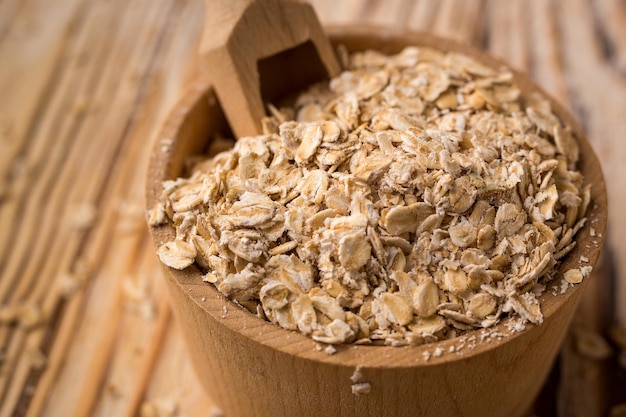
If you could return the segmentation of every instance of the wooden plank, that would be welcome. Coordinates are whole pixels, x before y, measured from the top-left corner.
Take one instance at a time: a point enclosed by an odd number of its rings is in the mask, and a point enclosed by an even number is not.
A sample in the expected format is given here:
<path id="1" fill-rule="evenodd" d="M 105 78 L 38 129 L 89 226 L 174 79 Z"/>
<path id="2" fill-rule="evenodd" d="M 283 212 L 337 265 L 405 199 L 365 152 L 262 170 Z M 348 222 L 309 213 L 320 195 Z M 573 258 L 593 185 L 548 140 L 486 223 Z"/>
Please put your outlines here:
<path id="1" fill-rule="evenodd" d="M 137 358 L 133 356 L 128 363 L 117 366 L 117 371 L 122 370 L 120 378 L 127 386 L 114 385 L 116 392 L 123 392 L 122 401 L 114 397 L 113 402 L 117 403 L 117 410 L 107 407 L 107 397 L 101 397 L 99 407 L 102 415 L 115 415 L 131 417 L 138 415 L 145 401 L 145 394 L 152 379 L 156 365 L 159 359 L 166 335 L 170 326 L 171 312 L 169 299 L 161 283 L 151 284 L 159 288 L 157 292 L 158 301 L 155 306 L 156 311 L 152 314 L 157 316 L 157 321 L 154 325 L 153 333 L 148 340 L 148 345 L 131 351 L 133 355 L 140 356 L 140 363 L 137 367 Z M 115 379 L 116 363 L 112 363 L 111 379 Z M 153 253 L 150 253 L 150 263 L 154 265 Z M 138 333 L 132 333 L 130 337 L 137 338 Z M 128 344 L 124 342 L 123 346 L 128 351 Z M 149 279 L 154 280 L 154 275 L 150 275 Z M 145 318 L 141 324 L 145 327 Z M 143 303 L 150 302 L 143 299 Z M 180 334 L 175 337 L 180 338 Z"/>
<path id="2" fill-rule="evenodd" d="M 400 30 L 406 26 L 412 7 L 412 2 L 409 0 L 370 0 L 365 2 L 358 16 L 351 17 L 368 24 L 389 27 Z"/>
<path id="3" fill-rule="evenodd" d="M 171 9 L 171 3 L 136 2 L 125 10 L 124 16 L 108 61 L 112 64 L 105 71 L 100 79 L 102 105 L 116 110 L 103 118 L 97 118 L 84 125 L 84 132 L 82 136 L 90 165 L 106 175 L 96 179 L 101 183 L 95 184 L 96 196 L 102 203 L 102 220 L 107 226 L 87 239 L 84 243 L 87 256 L 96 257 L 102 266 L 94 276 L 83 315 L 72 344 L 69 348 L 70 361 L 64 366 L 50 395 L 49 415 L 89 415 L 99 396 L 102 381 L 111 359 L 112 349 L 101 349 L 107 346 L 113 348 L 118 332 L 118 322 L 121 318 L 122 293 L 121 284 L 134 264 L 136 251 L 143 240 L 142 234 L 130 234 L 116 227 L 120 223 L 119 193 L 128 191 L 128 171 L 138 169 L 132 158 L 146 151 L 145 146 L 128 154 L 125 164 L 120 166 L 120 156 L 125 154 L 125 147 L 132 143 L 126 142 L 129 122 L 137 116 L 137 101 L 145 93 L 143 75 L 149 71 L 166 20 Z M 101 13 L 109 13 L 114 18 L 119 12 L 117 5 L 110 5 L 100 10 L 92 10 L 94 18 L 102 18 Z M 108 142 L 115 160 L 96 153 L 103 151 L 102 142 Z M 136 24 L 139 15 L 147 19 L 143 27 Z M 102 329 L 95 337 L 91 337 L 94 328 Z M 133 45 L 136 51 L 128 50 L 126 45 Z M 80 388 L 76 388 L 76 381 L 82 381 Z M 77 394 L 81 401 L 76 403 Z M 129 43 L 132 38 L 137 41 Z"/>
<path id="4" fill-rule="evenodd" d="M 625 230 L 626 222 L 616 213 L 625 197 L 618 174 L 624 153 L 618 126 L 623 126 L 626 88 L 626 83 L 615 74 L 602 49 L 602 41 L 596 36 L 601 31 L 595 18 L 597 4 L 580 1 L 563 2 L 558 0 L 553 6 L 553 12 L 556 17 L 558 35 L 568 89 L 567 94 L 573 111 L 586 130 L 591 142 L 602 161 L 609 195 L 609 223 L 612 230 Z M 622 301 L 626 293 L 626 272 L 623 264 L 614 266 L 613 261 L 626 253 L 624 245 L 615 234 L 609 234 L 607 243 L 609 247 L 593 275 L 574 321 L 571 334 L 564 346 L 561 357 L 561 381 L 557 406 L 560 416 L 572 416 L 581 415 L 598 416 L 607 414 L 612 390 L 620 389 L 610 384 L 612 378 L 608 375 L 617 371 L 613 368 L 609 368 L 606 358 L 581 350 L 581 339 L 590 338 L 595 350 L 602 350 L 603 336 L 608 324 L 616 319 L 624 320 L 625 309 Z M 617 307 L 617 316 L 613 316 L 613 306 Z M 615 294 L 611 294 L 612 285 L 617 290 Z"/>
<path id="5" fill-rule="evenodd" d="M 321 22 L 327 25 L 345 24 L 348 22 L 354 21 L 356 16 L 359 16 L 365 2 L 361 0 L 308 0 L 313 6 Z"/>
<path id="6" fill-rule="evenodd" d="M 416 30 L 427 31 L 431 29 L 431 28 L 439 7 L 439 2 L 430 0 L 418 0 L 413 3 L 412 11 L 408 22 L 407 23 L 408 28 Z"/>
<path id="7" fill-rule="evenodd" d="M 598 0 L 594 2 L 596 26 L 602 39 L 607 57 L 616 71 L 626 72 L 626 24 L 626 2 L 618 0 Z"/>
<path id="8" fill-rule="evenodd" d="M 144 174 L 151 146 L 150 139 L 158 128 L 162 119 L 182 93 L 185 84 L 197 70 L 195 60 L 197 35 L 200 28 L 198 24 L 203 17 L 198 2 L 175 2 L 174 7 L 167 12 L 167 24 L 158 25 L 163 29 L 158 49 L 151 60 L 150 67 L 142 71 L 139 80 L 146 85 L 146 93 L 135 107 L 141 113 L 128 115 L 129 124 L 125 140 L 127 147 L 119 152 L 114 171 L 116 175 L 108 181 L 110 189 L 104 200 L 119 204 L 116 218 L 108 224 L 115 225 L 116 232 L 106 244 L 111 248 L 101 255 L 104 267 L 118 263 L 127 253 L 131 253 L 133 260 L 119 269 L 94 277 L 94 286 L 100 288 L 112 276 L 117 277 L 118 285 L 125 287 L 125 283 L 133 282 L 140 286 L 160 278 L 160 270 L 155 268 L 155 256 L 151 245 L 145 238 L 143 202 Z M 86 402 L 85 410 L 89 407 L 91 415 L 132 415 L 143 401 L 143 390 L 152 368 L 152 362 L 157 360 L 159 334 L 164 330 L 161 318 L 153 322 L 138 314 L 126 292 L 120 299 L 123 307 L 118 323 L 106 323 L 107 327 L 117 325 L 115 336 L 102 339 L 111 343 L 111 354 L 99 368 L 90 365 L 86 368 L 95 376 L 88 380 L 90 387 L 85 389 L 87 394 L 96 393 L 92 401 Z M 51 415 L 63 415 L 67 408 L 62 400 L 56 401 L 57 392 L 72 392 L 71 386 L 76 377 L 77 370 L 83 369 L 89 360 L 84 352 L 98 347 L 75 341 L 70 348 L 79 352 L 78 363 L 62 368 L 47 411 Z M 84 313 L 86 317 L 103 314 L 96 295 L 91 295 L 95 302 L 90 301 Z M 152 352 L 145 361 L 138 361 L 134 354 L 138 349 Z M 131 250 L 124 244 L 124 240 L 140 238 L 142 243 Z M 86 338 L 90 330 L 81 326 L 77 338 Z M 197 30 L 188 33 L 178 31 L 179 26 Z M 158 292 L 154 294 L 150 290 L 147 294 L 150 298 L 159 297 Z M 129 67 L 136 66 L 135 62 L 129 61 Z M 167 311 L 161 307 L 157 313 L 162 318 L 160 311 Z M 146 42 L 143 47 L 151 48 L 150 43 Z M 102 293 L 101 288 L 93 292 Z"/>
<path id="9" fill-rule="evenodd" d="M 6 0 L 0 3 L 0 16 L 3 16 L 3 18 L 0 22 L 0 43 L 3 39 L 11 29 L 12 24 L 16 21 L 16 16 L 18 15 L 21 8 L 24 7 L 25 2 L 21 0 Z"/>
<path id="10" fill-rule="evenodd" d="M 174 402 L 180 415 L 206 415 L 213 405 L 199 386 L 176 322 L 170 319 L 161 285 L 152 283 L 160 269 L 143 227 L 143 179 L 151 137 L 199 68 L 194 58 L 203 19 L 201 0 L 158 2 L 144 0 L 97 2 L 82 1 L 2 0 L 0 8 L 0 169 L 0 306 L 23 304 L 38 306 L 48 317 L 45 325 L 28 331 L 0 323 L 0 353 L 6 358 L 0 365 L 0 415 L 136 415 L 144 403 Z M 573 111 L 585 127 L 604 164 L 610 198 L 612 256 L 598 269 L 582 304 L 575 326 L 601 333 L 615 317 L 626 324 L 626 245 L 619 240 L 619 230 L 626 230 L 626 221 L 618 214 L 626 192 L 620 184 L 626 150 L 621 144 L 626 121 L 626 5 L 621 0 L 555 0 L 534 2 L 479 0 L 310 0 L 325 24 L 357 22 L 399 28 L 426 29 L 487 48 L 517 67 L 528 70 L 534 79 Z M 561 359 L 559 416 L 600 415 L 610 407 L 615 370 L 607 366 L 613 362 L 581 357 L 572 333 Z M 123 282 L 133 282 L 145 297 L 147 308 L 130 299 Z M 36 351 L 43 351 L 49 360 L 43 372 L 36 369 Z M 69 277 L 80 288 L 66 298 L 58 298 L 67 288 Z M 153 319 L 139 312 L 157 305 Z M 612 299 L 605 289 L 611 285 L 617 288 Z"/>
<path id="11" fill-rule="evenodd" d="M 0 45 L 0 60 L 4 63 L 0 72 L 0 88 L 3 92 L 3 102 L 8 105 L 3 106 L 0 121 L 0 176 L 7 187 L 7 183 L 15 173 L 11 174 L 19 155 L 24 152 L 29 139 L 27 133 L 31 125 L 36 122 L 37 109 L 46 102 L 47 87 L 54 79 L 57 74 L 49 69 L 55 68 L 68 35 L 68 21 L 75 11 L 78 1 L 69 0 L 57 5 L 34 0 L 29 2 L 11 1 L 2 2 L 2 18 L 3 30 Z M 29 83 L 20 82 L 23 78 L 28 73 Z"/>
<path id="12" fill-rule="evenodd" d="M 33 184 L 54 160 L 50 158 L 51 146 L 42 142 L 51 138 L 51 134 L 44 136 L 36 134 L 38 128 L 52 129 L 41 117 L 51 101 L 64 95 L 56 95 L 60 75 L 66 59 L 66 46 L 71 33 L 71 19 L 76 16 L 79 1 L 68 0 L 60 7 L 55 7 L 48 1 L 39 5 L 31 3 L 19 10 L 24 16 L 18 14 L 15 20 L 39 19 L 47 24 L 40 24 L 37 31 L 27 35 L 9 32 L 0 45 L 0 62 L 12 64 L 3 66 L 0 75 L 0 87 L 3 104 L 0 118 L 0 191 L 0 223 L 0 229 L 4 231 L 0 237 L 0 271 L 4 276 L 11 263 L 22 263 L 20 255 L 13 256 L 16 242 L 22 235 L 20 227 L 23 221 L 24 197 L 32 194 Z M 13 283 L 13 279 L 3 279 L 0 283 L 0 301 L 5 301 L 9 289 Z M 28 74 L 28 83 L 20 82 L 24 74 Z M 49 15 L 50 19 L 42 18 Z"/>
<path id="13" fill-rule="evenodd" d="M 18 135 L 15 142 L 9 142 L 8 154 L 13 153 L 15 159 L 10 164 L 10 175 L 4 178 L 10 182 L 10 196 L 0 207 L 3 230 L 9 232 L 3 234 L 0 244 L 7 249 L 1 252 L 6 261 L 0 262 L 3 278 L 0 284 L 0 300 L 7 304 L 7 293 L 29 279 L 28 268 L 36 265 L 43 260 L 37 257 L 29 257 L 33 252 L 33 243 L 39 243 L 36 239 L 29 240 L 28 236 L 36 231 L 38 222 L 44 219 L 46 210 L 38 207 L 33 225 L 27 222 L 28 227 L 15 230 L 15 224 L 30 218 L 21 210 L 25 196 L 32 196 L 35 203 L 40 196 L 32 190 L 34 182 L 31 173 L 35 165 L 29 163 L 27 158 L 20 155 L 22 143 L 28 145 L 29 154 L 42 147 L 37 140 L 31 141 L 28 134 L 31 130 L 26 123 L 39 124 L 35 117 L 40 113 L 39 100 L 46 106 L 50 85 L 54 83 L 56 75 L 54 70 L 39 68 L 38 65 L 55 65 L 60 61 L 67 32 L 63 29 L 56 33 L 59 24 L 68 23 L 76 5 L 70 1 L 56 12 L 50 10 L 44 5 L 40 8 L 31 2 L 20 10 L 25 13 L 35 9 L 43 13 L 50 12 L 60 20 L 51 22 L 51 27 L 42 25 L 33 41 L 16 42 L 11 32 L 2 44 L 2 53 L 8 53 L 22 43 L 25 51 L 23 56 L 13 50 L 17 57 L 14 61 L 16 66 L 1 74 L 0 79 L 10 87 L 8 99 L 20 98 L 24 93 L 24 100 L 16 99 L 11 106 L 1 106 L 17 128 L 14 133 Z M 17 390 L 23 386 L 30 371 L 29 359 L 23 346 L 37 346 L 33 339 L 42 336 L 42 331 L 27 332 L 1 325 L 0 348 L 5 350 L 7 357 L 0 378 L 0 398 L 4 396 L 0 413 L 5 415 L 17 402 L 20 394 Z M 12 78 L 32 65 L 37 69 L 33 74 L 34 85 L 27 86 L 25 92 Z M 36 298 L 31 298 L 26 304 L 32 306 L 37 312 L 42 306 Z M 17 19 L 34 20 L 38 15 L 31 14 L 27 16 L 18 15 Z M 40 280 L 44 286 L 49 280 Z M 55 218 L 54 213 L 49 213 L 51 219 Z M 55 43 L 49 46 L 43 42 L 51 42 Z M 50 54 L 44 53 L 40 49 L 50 51 Z M 35 59 L 40 54 L 42 61 Z"/>
<path id="14" fill-rule="evenodd" d="M 529 35 L 529 41 L 532 46 L 530 60 L 531 64 L 529 71 L 532 78 L 548 93 L 558 100 L 563 105 L 569 108 L 569 98 L 564 76 L 564 68 L 562 58 L 559 52 L 561 39 L 557 30 L 556 16 L 553 10 L 553 5 L 547 1 L 528 2 L 530 22 Z"/>
<path id="15" fill-rule="evenodd" d="M 66 160 L 64 165 L 62 166 L 67 169 L 60 170 L 66 175 L 72 177 L 81 170 L 91 171 L 93 169 L 100 174 L 97 176 L 89 175 L 81 177 L 90 180 L 83 183 L 82 186 L 75 187 L 67 186 L 74 181 L 57 182 L 57 189 L 63 190 L 64 194 L 58 194 L 57 197 L 52 199 L 55 203 L 57 208 L 60 205 L 71 209 L 74 204 L 83 204 L 80 200 L 86 200 L 87 204 L 95 204 L 95 201 L 89 202 L 90 199 L 97 198 L 100 193 L 102 180 L 107 178 L 109 170 L 103 167 L 99 168 L 97 167 L 103 163 L 107 163 L 106 153 L 103 153 L 104 149 L 101 145 L 106 143 L 110 145 L 109 149 L 112 151 L 109 155 L 113 158 L 116 154 L 118 145 L 107 137 L 107 134 L 111 134 L 113 139 L 116 135 L 106 129 L 102 130 L 102 125 L 95 128 L 100 129 L 102 133 L 101 143 L 93 142 L 91 135 L 82 135 L 83 141 L 81 144 L 83 150 L 88 151 L 81 153 L 80 146 L 77 147 L 72 144 L 65 145 L 69 148 L 63 149 L 62 142 L 60 152 L 65 153 L 70 155 L 70 161 L 76 161 L 68 164 Z M 110 27 L 102 14 L 102 10 L 93 10 L 91 16 L 96 19 L 93 26 L 91 26 L 92 36 L 97 36 L 84 44 L 86 47 L 85 51 L 94 44 L 93 40 L 100 36 L 100 33 Z M 116 59 L 113 55 L 113 57 L 111 66 L 109 66 L 110 82 L 112 84 L 117 84 L 119 79 L 116 66 L 120 63 L 118 62 L 119 54 Z M 121 101 L 117 104 L 120 112 L 124 112 L 128 108 L 121 105 L 126 99 L 132 107 L 133 103 L 134 97 L 127 94 L 128 90 L 123 88 L 119 90 L 122 94 L 119 94 Z M 54 229 L 47 228 L 46 230 L 48 233 L 52 232 L 55 237 L 62 241 L 64 240 L 63 233 L 67 233 L 67 228 L 63 227 L 69 225 L 67 221 L 61 223 L 60 221 L 62 234 L 58 236 L 54 233 Z M 76 250 L 72 250 L 73 245 L 67 245 L 67 241 L 65 245 L 59 244 L 51 246 L 55 249 L 64 247 L 65 253 L 75 254 L 71 258 L 75 258 Z M 52 254 L 43 249 L 41 255 L 37 257 L 45 259 L 44 263 L 58 259 L 58 256 L 51 256 Z M 128 20 L 128 37 L 136 37 L 136 32 L 134 32 L 135 27 L 133 21 Z M 42 293 L 45 288 L 46 279 L 37 281 L 37 285 L 42 284 L 41 286 L 37 287 L 35 293 Z M 91 68 L 104 68 L 106 71 L 106 66 L 101 65 L 104 60 L 100 59 L 92 62 Z M 23 344 L 23 338 L 15 338 L 11 340 L 12 346 L 16 346 L 18 348 L 15 352 L 19 352 L 19 347 L 22 342 Z M 24 293 L 29 286 L 21 284 L 27 281 L 22 280 L 16 289 L 18 293 Z M 126 129 L 124 123 L 127 118 L 117 116 L 121 133 Z M 23 362 L 16 358 L 11 358 L 12 360 L 8 363 L 17 363 L 17 367 L 20 371 L 24 369 Z M 15 375 L 11 379 L 13 387 L 20 387 L 19 378 L 16 382 Z M 67 111 L 67 106 L 59 105 L 60 109 L 71 117 L 73 113 Z M 50 271 L 49 275 L 55 276 L 54 272 L 55 268 L 51 267 L 46 269 L 46 271 Z M 71 216 L 72 213 L 63 213 L 63 210 L 53 209 L 52 213 L 59 212 Z M 142 14 L 146 11 L 137 7 L 136 15 Z M 139 58 L 143 55 L 141 50 L 138 50 L 135 56 Z M 110 9 L 117 13 L 121 10 L 119 7 L 114 7 Z M 124 55 L 128 55 L 128 54 L 124 47 L 119 49 Z M 97 123 L 106 122 L 106 119 L 97 118 Z M 45 137 L 49 140 L 55 138 L 46 133 Z M 136 71 L 136 68 L 130 67 L 131 74 L 129 75 L 133 76 L 132 72 Z M 25 370 L 20 373 L 22 380 L 25 376 Z M 102 72 L 98 71 L 100 73 L 95 79 L 101 79 Z M 110 89 L 110 86 L 100 84 L 103 88 Z M 6 407 L 10 407 L 10 403 L 8 402 L 3 403 Z M 100 30 L 98 28 L 98 21 L 102 25 Z M 82 239 L 79 239 L 78 244 L 83 244 Z M 128 112 L 128 116 L 132 116 L 132 112 Z M 36 203 L 36 198 L 34 198 L 32 203 Z M 83 71 L 82 73 L 90 74 L 89 72 Z M 89 88 L 93 88 L 93 84 L 87 87 Z M 76 158 L 72 158 L 71 155 L 76 155 Z M 104 233 L 111 234 L 108 230 Z M 118 135 L 119 139 L 124 136 Z M 40 275 L 31 274 L 35 277 Z M 61 203 L 63 202 L 69 202 L 69 204 Z M 26 252 L 31 256 L 34 254 Z M 54 218 L 56 217 L 51 215 L 50 218 Z M 97 31 L 97 35 L 92 32 Z M 148 35 L 151 36 L 148 29 Z M 141 48 L 142 44 L 137 46 Z M 50 113 L 55 114 L 52 110 Z M 97 56 L 95 58 L 103 58 Z M 101 184 L 97 184 L 99 180 Z M 92 197 L 88 197 L 90 193 Z M 47 258 L 43 257 L 47 254 Z M 23 278 L 21 274 L 19 278 Z M 130 90 L 131 91 L 139 91 L 137 90 Z M 112 19 L 115 20 L 116 16 Z M 55 194 L 53 191 L 53 197 Z"/>
<path id="16" fill-rule="evenodd" d="M 562 39 L 562 51 L 567 71 L 567 78 L 574 111 L 586 129 L 591 142 L 602 162 L 609 195 L 609 222 L 611 230 L 607 238 L 617 260 L 626 259 L 626 246 L 620 239 L 620 231 L 626 230 L 626 218 L 620 214 L 626 198 L 626 188 L 622 184 L 624 161 L 626 157 L 626 149 L 623 145 L 624 120 L 626 120 L 626 79 L 614 70 L 603 54 L 601 43 L 597 36 L 597 31 L 592 4 L 577 0 L 567 2 L 558 1 L 558 15 Z M 626 297 L 626 266 L 623 262 L 615 266 L 615 299 L 616 317 L 622 324 L 626 324 L 626 305 L 623 301 Z"/>
<path id="17" fill-rule="evenodd" d="M 527 28 L 528 17 L 526 5 L 529 3 L 522 0 L 515 0 L 503 2 L 495 0 L 490 0 L 486 7 L 488 24 L 487 33 L 487 47 L 489 51 L 496 56 L 503 58 L 506 62 L 514 68 L 524 71 L 528 70 L 530 65 L 529 56 L 529 46 Z"/>
<path id="18" fill-rule="evenodd" d="M 482 0 L 444 0 L 440 2 L 435 20 L 431 29 L 435 34 L 471 44 L 476 42 L 480 33 L 481 19 L 480 19 L 483 2 Z"/>
<path id="19" fill-rule="evenodd" d="M 212 411 L 217 411 L 212 401 L 204 392 L 188 356 L 187 349 L 177 321 L 172 321 L 165 335 L 160 357 L 153 370 L 152 380 L 145 392 L 145 403 L 159 405 L 171 403 L 177 406 L 180 415 L 195 416 L 212 415 Z"/>

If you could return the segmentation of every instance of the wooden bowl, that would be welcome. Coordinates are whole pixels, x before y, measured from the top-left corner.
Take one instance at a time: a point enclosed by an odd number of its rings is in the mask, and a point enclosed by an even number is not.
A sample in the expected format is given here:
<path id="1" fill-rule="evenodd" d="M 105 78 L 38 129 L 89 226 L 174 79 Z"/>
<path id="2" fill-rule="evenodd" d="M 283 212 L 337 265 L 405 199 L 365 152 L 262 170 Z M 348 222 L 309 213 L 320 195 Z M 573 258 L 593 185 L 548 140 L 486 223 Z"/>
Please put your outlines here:
<path id="1" fill-rule="evenodd" d="M 319 350 L 312 339 L 263 321 L 224 297 L 211 285 L 202 282 L 200 271 L 193 266 L 183 271 L 166 269 L 166 279 L 175 313 L 183 330 L 197 374 L 206 391 L 227 417 L 246 416 L 482 416 L 519 416 L 528 410 L 546 379 L 588 279 L 564 293 L 554 296 L 549 290 L 540 298 L 545 319 L 541 326 L 528 325 L 525 331 L 510 334 L 506 320 L 489 330 L 507 337 L 487 337 L 472 348 L 469 343 L 461 350 L 458 338 L 420 346 L 402 347 L 341 345 L 333 356 Z M 229 130 L 208 81 L 200 79 L 194 84 L 174 109 L 157 140 L 150 162 L 147 187 L 147 207 L 152 208 L 162 191 L 161 181 L 183 175 L 185 158 L 204 152 L 213 134 Z M 574 129 L 581 149 L 580 168 L 587 182 L 591 182 L 592 201 L 586 225 L 577 234 L 577 245 L 561 266 L 561 272 L 578 266 L 581 255 L 588 259 L 587 265 L 595 266 L 606 234 L 607 196 L 599 162 L 580 128 L 559 104 L 552 101 L 554 112 Z M 347 27 L 331 29 L 328 33 L 335 44 L 343 44 L 351 51 L 373 49 L 394 53 L 409 45 L 426 46 L 465 53 L 488 65 L 500 68 L 504 63 L 468 46 L 420 33 L 401 33 L 377 29 Z M 151 229 L 155 248 L 174 237 L 174 230 L 169 225 Z M 358 369 L 362 382 L 370 382 L 371 392 L 357 395 L 352 392 L 352 377 Z M 536 85 L 520 74 L 515 74 L 516 81 L 524 93 L 540 90 Z M 482 340 L 481 330 L 477 330 L 464 337 Z"/>

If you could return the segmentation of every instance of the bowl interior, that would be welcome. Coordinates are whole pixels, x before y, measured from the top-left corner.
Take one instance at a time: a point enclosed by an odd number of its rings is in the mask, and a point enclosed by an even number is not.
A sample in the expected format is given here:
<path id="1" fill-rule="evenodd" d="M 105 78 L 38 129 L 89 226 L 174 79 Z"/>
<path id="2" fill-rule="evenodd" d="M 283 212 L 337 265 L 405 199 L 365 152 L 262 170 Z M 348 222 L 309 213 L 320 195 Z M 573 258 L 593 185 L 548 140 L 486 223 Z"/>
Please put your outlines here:
<path id="1" fill-rule="evenodd" d="M 357 366 L 365 362 L 370 367 L 403 367 L 426 366 L 463 359 L 494 349 L 504 343 L 509 343 L 526 333 L 538 330 L 537 326 L 527 325 L 525 331 L 511 333 L 507 326 L 508 318 L 488 330 L 507 337 L 492 339 L 490 343 L 479 343 L 473 349 L 461 351 L 454 355 L 431 356 L 423 354 L 439 348 L 446 352 L 454 350 L 459 344 L 458 338 L 423 345 L 400 348 L 385 346 L 361 346 L 349 345 L 337 346 L 337 355 L 320 354 L 315 341 L 298 333 L 282 329 L 253 315 L 243 308 L 228 300 L 211 285 L 202 282 L 200 271 L 192 266 L 182 271 L 168 269 L 168 275 L 183 292 L 187 294 L 189 303 L 194 303 L 221 325 L 239 333 L 251 341 L 291 355 L 346 366 Z M 166 123 L 156 142 L 151 158 L 147 186 L 147 207 L 151 208 L 157 201 L 162 189 L 161 182 L 185 174 L 185 162 L 188 157 L 206 152 L 211 142 L 211 137 L 217 133 L 228 136 L 230 131 L 216 98 L 207 79 L 199 79 L 184 96 Z M 555 114 L 571 127 L 579 141 L 580 153 L 579 167 L 591 189 L 592 203 L 589 209 L 587 222 L 576 237 L 577 244 L 560 266 L 560 273 L 575 267 L 596 264 L 604 241 L 607 217 L 607 201 L 606 190 L 599 162 L 581 129 L 560 104 L 550 99 Z M 483 52 L 462 44 L 421 33 L 402 33 L 364 28 L 330 28 L 328 32 L 334 44 L 342 44 L 350 51 L 373 49 L 393 54 L 410 45 L 434 47 L 446 51 L 462 52 L 489 66 L 499 68 L 506 64 Z M 566 304 L 576 304 L 589 278 L 581 284 L 570 288 L 563 294 L 554 295 L 549 289 L 541 297 L 542 310 L 546 321 Z M 169 225 L 151 229 L 155 248 L 174 237 L 173 228 Z M 512 70 L 516 82 L 524 94 L 539 92 L 550 98 L 525 76 Z M 475 330 L 463 336 L 467 340 L 473 333 L 480 337 L 482 330 Z M 558 284 L 562 274 L 558 274 L 554 282 Z M 581 264 L 581 256 L 589 260 Z"/>

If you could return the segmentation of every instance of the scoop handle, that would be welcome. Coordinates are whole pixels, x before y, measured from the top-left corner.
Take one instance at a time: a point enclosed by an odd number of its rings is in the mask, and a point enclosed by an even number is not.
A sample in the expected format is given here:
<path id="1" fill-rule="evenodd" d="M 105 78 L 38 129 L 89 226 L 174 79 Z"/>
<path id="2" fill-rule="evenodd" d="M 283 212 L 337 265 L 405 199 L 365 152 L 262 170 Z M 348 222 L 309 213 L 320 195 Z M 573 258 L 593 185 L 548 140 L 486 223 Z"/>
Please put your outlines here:
<path id="1" fill-rule="evenodd" d="M 289 0 L 205 0 L 206 15 L 204 32 L 199 53 L 205 69 L 211 80 L 217 96 L 232 129 L 237 137 L 261 134 L 261 119 L 265 113 L 257 64 L 259 60 L 274 56 L 310 41 L 329 78 L 338 75 L 341 69 L 331 44 L 324 32 L 312 6 L 307 3 Z M 298 78 L 299 70 L 294 70 L 290 76 Z M 298 55 L 299 61 L 307 61 L 307 56 Z"/>

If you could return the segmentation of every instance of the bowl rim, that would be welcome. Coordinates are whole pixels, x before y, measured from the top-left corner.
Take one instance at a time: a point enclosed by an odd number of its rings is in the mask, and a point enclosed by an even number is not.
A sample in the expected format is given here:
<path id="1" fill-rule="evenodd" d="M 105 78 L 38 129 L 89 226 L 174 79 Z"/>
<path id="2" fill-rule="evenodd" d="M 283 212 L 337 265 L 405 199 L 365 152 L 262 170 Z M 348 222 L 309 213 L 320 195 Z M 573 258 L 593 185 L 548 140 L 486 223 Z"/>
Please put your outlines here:
<path id="1" fill-rule="evenodd" d="M 287 330 L 258 317 L 224 296 L 213 285 L 202 282 L 200 271 L 194 265 L 181 271 L 164 266 L 168 277 L 187 295 L 190 302 L 194 303 L 220 325 L 238 333 L 254 343 L 300 358 L 336 365 L 354 367 L 366 363 L 368 368 L 401 368 L 421 366 L 433 366 L 443 363 L 461 361 L 485 353 L 539 329 L 541 325 L 526 324 L 525 330 L 512 332 L 506 327 L 512 318 L 506 317 L 492 327 L 473 330 L 455 338 L 413 346 L 358 345 L 354 344 L 333 345 L 337 352 L 331 355 L 319 350 L 320 343 L 296 331 Z M 577 260 L 583 254 L 589 260 L 583 264 L 595 267 L 605 240 L 608 214 L 606 187 L 599 161 L 584 132 L 568 111 L 527 76 L 499 59 L 473 46 L 457 41 L 436 36 L 430 33 L 373 26 L 336 25 L 324 28 L 334 45 L 376 39 L 378 45 L 398 44 L 435 47 L 447 51 L 461 52 L 492 67 L 509 69 L 521 90 L 537 92 L 550 101 L 554 113 L 572 129 L 580 146 L 579 169 L 594 168 L 596 172 L 587 222 L 578 233 L 576 241 L 584 234 L 589 235 L 591 226 L 596 230 L 596 236 L 589 240 L 588 248 L 578 243 L 561 264 L 557 275 L 549 286 L 559 284 L 563 278 L 562 272 L 581 263 Z M 182 96 L 175 106 L 155 138 L 148 172 L 164 174 L 174 151 L 163 153 L 162 142 L 177 137 L 186 120 L 186 115 L 202 98 L 215 97 L 208 77 L 200 76 Z M 547 288 L 539 298 L 545 321 L 569 301 L 577 303 L 591 276 L 569 289 L 564 293 L 555 295 Z M 172 236 L 172 225 L 149 227 L 155 250 Z M 471 348 L 458 349 L 461 338 L 467 340 L 473 335 L 479 337 L 484 331 L 505 336 L 486 343 L 477 343 Z M 146 188 L 146 209 L 151 209 L 160 194 L 161 182 L 147 180 Z M 433 354 L 437 348 L 446 353 L 440 356 Z M 233 328 L 243 322 L 247 323 L 245 327 Z"/>

